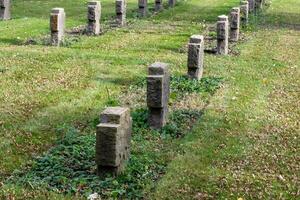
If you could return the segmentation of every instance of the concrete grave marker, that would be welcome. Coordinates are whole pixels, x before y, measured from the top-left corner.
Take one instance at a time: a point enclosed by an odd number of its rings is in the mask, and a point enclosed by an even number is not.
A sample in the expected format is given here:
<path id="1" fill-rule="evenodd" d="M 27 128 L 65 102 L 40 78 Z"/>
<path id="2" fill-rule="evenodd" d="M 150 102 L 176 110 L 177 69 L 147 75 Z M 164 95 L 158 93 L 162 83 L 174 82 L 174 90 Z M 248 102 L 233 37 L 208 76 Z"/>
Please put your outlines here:
<path id="1" fill-rule="evenodd" d="M 255 2 L 255 11 L 257 11 L 261 9 L 263 5 L 263 0 L 254 0 Z"/>
<path id="2" fill-rule="evenodd" d="M 249 12 L 249 5 L 248 1 L 242 1 L 240 7 L 241 23 L 244 27 L 245 26 L 248 24 Z"/>
<path id="3" fill-rule="evenodd" d="M 99 35 L 100 33 L 100 29 L 101 29 L 100 25 L 101 13 L 101 6 L 100 1 L 89 1 L 88 4 L 88 17 L 87 34 L 90 35 Z"/>
<path id="4" fill-rule="evenodd" d="M 217 53 L 221 55 L 227 55 L 228 53 L 228 41 L 229 31 L 228 16 L 222 15 L 218 17 L 217 28 Z"/>
<path id="5" fill-rule="evenodd" d="M 158 12 L 162 10 L 163 10 L 163 1 L 161 0 L 155 0 L 155 11 Z"/>
<path id="6" fill-rule="evenodd" d="M 116 0 L 116 22 L 118 26 L 125 26 L 126 24 L 126 0 Z"/>
<path id="7" fill-rule="evenodd" d="M 11 19 L 11 11 L 10 13 L 11 5 L 11 0 L 0 0 L 0 20 L 7 20 Z"/>
<path id="8" fill-rule="evenodd" d="M 126 163 L 130 156 L 130 145 L 132 126 L 132 120 L 130 116 L 130 111 L 128 108 L 118 107 L 109 107 L 104 110 L 101 114 L 100 119 L 100 123 L 97 127 L 96 138 L 96 156 L 97 172 L 100 177 L 108 173 L 115 175 L 119 174 L 124 170 Z"/>
<path id="9" fill-rule="evenodd" d="M 201 35 L 195 35 L 191 36 L 188 46 L 188 63 L 187 61 L 188 69 L 188 73 L 187 73 L 189 78 L 194 79 L 200 80 L 202 76 L 203 72 L 204 51 L 204 37 Z"/>
<path id="10" fill-rule="evenodd" d="M 63 8 L 53 8 L 51 11 L 50 20 L 51 38 L 51 44 L 54 45 L 58 46 L 60 45 L 62 41 L 64 36 L 65 22 L 65 13 Z"/>
<path id="11" fill-rule="evenodd" d="M 255 0 L 248 0 L 249 8 L 249 13 L 254 11 L 255 7 Z"/>
<path id="12" fill-rule="evenodd" d="M 176 3 L 176 0 L 170 0 L 168 1 L 169 7 L 175 7 Z"/>
<path id="13" fill-rule="evenodd" d="M 170 87 L 170 76 L 168 66 L 168 64 L 164 63 L 157 62 L 149 66 L 148 70 L 147 85 L 147 103 L 149 110 L 149 116 L 148 121 L 151 128 L 156 129 L 162 128 L 167 122 L 168 114 L 168 106 Z"/>
<path id="14" fill-rule="evenodd" d="M 240 9 L 239 7 L 236 7 L 232 8 L 232 9 L 230 13 L 230 35 L 229 37 L 231 42 L 237 42 L 239 38 L 240 24 Z"/>
<path id="15" fill-rule="evenodd" d="M 144 17 L 147 16 L 148 12 L 148 0 L 138 0 L 139 14 L 140 17 Z"/>

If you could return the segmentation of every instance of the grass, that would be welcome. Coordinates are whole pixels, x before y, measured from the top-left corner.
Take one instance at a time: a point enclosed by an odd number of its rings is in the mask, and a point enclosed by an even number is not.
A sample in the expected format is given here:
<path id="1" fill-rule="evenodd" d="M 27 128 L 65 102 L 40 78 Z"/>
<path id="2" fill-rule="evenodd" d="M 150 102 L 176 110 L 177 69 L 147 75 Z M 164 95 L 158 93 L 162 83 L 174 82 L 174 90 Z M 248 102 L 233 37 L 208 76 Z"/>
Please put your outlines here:
<path id="1" fill-rule="evenodd" d="M 168 167 L 167 173 L 160 182 L 152 198 L 159 199 L 267 199 L 295 199 L 299 198 L 299 125 L 296 121 L 299 117 L 299 94 L 297 87 L 299 87 L 299 71 L 300 57 L 296 49 L 300 47 L 299 31 L 294 30 L 294 26 L 278 29 L 278 23 L 284 22 L 292 25 L 300 21 L 290 17 L 297 13 L 292 5 L 296 5 L 299 1 L 273 1 L 270 8 L 264 13 L 262 18 L 255 30 L 247 33 L 249 39 L 238 47 L 241 53 L 238 57 L 223 58 L 213 57 L 208 58 L 213 64 L 210 69 L 216 72 L 219 76 L 228 77 L 227 85 L 214 96 L 202 119 L 195 128 L 192 134 L 187 135 L 182 144 L 186 154 L 177 157 Z M 281 9 L 286 11 L 286 17 L 278 19 L 273 17 Z"/>
<path id="2" fill-rule="evenodd" d="M 59 148 L 81 148 L 86 145 L 92 148 L 94 129 L 99 114 L 106 106 L 120 103 L 129 105 L 134 109 L 145 106 L 143 102 L 143 89 L 136 89 L 134 83 L 146 76 L 146 67 L 155 61 L 170 62 L 172 74 L 183 74 L 186 70 L 186 44 L 190 35 L 203 32 L 206 26 L 214 22 L 219 14 L 227 13 L 232 6 L 237 5 L 237 0 L 221 0 L 181 1 L 178 6 L 146 19 L 136 19 L 136 1 L 129 1 L 129 15 L 130 25 L 126 28 L 110 30 L 100 37 L 91 37 L 81 36 L 79 41 L 67 47 L 58 48 L 40 45 L 20 45 L 26 39 L 48 34 L 48 15 L 50 8 L 58 6 L 67 8 L 68 28 L 85 23 L 85 1 L 31 1 L 32 5 L 16 0 L 13 9 L 15 20 L 0 22 L 0 82 L 1 86 L 0 99 L 0 182 L 2 198 L 31 199 L 81 199 L 80 180 L 72 177 L 71 186 L 67 190 L 62 177 L 59 185 L 48 190 L 54 176 L 50 175 L 50 182 L 36 175 L 40 159 L 48 158 L 50 164 L 41 165 L 45 173 L 50 173 L 56 158 L 62 159 Z M 293 16 L 297 14 L 297 0 L 280 1 L 273 0 L 270 8 L 261 14 L 261 20 L 254 18 L 246 33 L 246 40 L 234 47 L 241 54 L 234 56 L 223 57 L 207 55 L 205 59 L 205 76 L 210 89 L 214 88 L 215 80 L 208 77 L 223 77 L 224 84 L 221 89 L 215 92 L 213 97 L 205 92 L 182 94 L 184 96 L 171 95 L 171 106 L 180 110 L 202 108 L 206 110 L 192 133 L 188 134 L 176 131 L 180 122 L 173 118 L 169 127 L 154 135 L 146 128 L 133 138 L 133 163 L 126 174 L 130 175 L 134 188 L 140 187 L 132 194 L 159 199 L 221 199 L 242 197 L 246 199 L 273 198 L 295 199 L 299 193 L 296 187 L 299 183 L 298 126 L 296 122 L 299 117 L 297 88 L 299 84 L 296 74 L 299 74 L 299 32 L 293 29 L 300 22 Z M 132 182 L 125 178 L 121 178 L 117 183 L 110 179 L 107 193 L 102 197 L 113 197 L 123 194 L 125 185 Z M 189 90 L 198 91 L 197 86 L 174 76 L 175 93 Z M 149 166 L 150 177 L 140 180 L 130 173 L 141 167 L 140 160 L 143 166 Z M 113 14 L 113 3 L 105 0 L 102 4 L 104 21 L 109 21 Z M 21 174 L 20 179 L 8 182 L 10 175 Z M 161 172 L 166 173 L 158 183 L 153 182 Z M 87 160 L 89 167 L 94 166 L 90 152 Z M 73 143 L 65 137 L 71 134 L 75 134 Z M 32 178 L 37 179 L 37 185 L 28 185 Z M 275 18 L 283 7 L 286 13 Z M 155 149 L 160 151 L 161 158 L 155 157 Z M 182 117 L 195 116 L 184 111 Z M 126 93 L 130 85 L 135 89 L 130 93 Z M 143 112 L 136 115 L 140 120 L 144 116 Z M 293 24 L 287 27 L 283 24 Z M 144 174 L 144 169 L 138 172 Z M 145 124 L 141 121 L 139 126 Z"/>
<path id="3" fill-rule="evenodd" d="M 132 104 L 133 132 L 131 153 L 131 157 L 124 173 L 116 178 L 110 177 L 104 178 L 100 178 L 96 175 L 95 150 L 95 134 L 81 134 L 81 130 L 72 127 L 67 130 L 61 129 L 62 132 L 66 131 L 63 138 L 57 141 L 54 146 L 48 151 L 34 160 L 32 164 L 27 170 L 15 171 L 5 182 L 5 186 L 2 192 L 3 197 L 10 188 L 16 185 L 21 185 L 25 188 L 37 189 L 46 188 L 51 191 L 55 191 L 63 194 L 87 197 L 91 194 L 97 192 L 103 198 L 115 198 L 138 199 L 142 198 L 155 188 L 155 181 L 160 178 L 165 171 L 166 166 L 172 156 L 179 148 L 174 146 L 174 142 L 178 140 L 187 134 L 194 122 L 201 117 L 203 111 L 179 108 L 173 105 L 170 110 L 172 110 L 169 123 L 160 130 L 156 131 L 150 129 L 147 122 L 148 116 L 148 111 L 145 107 L 141 108 L 134 108 L 136 104 Z M 220 86 L 221 82 L 214 78 L 207 78 L 202 81 L 193 81 L 185 79 L 184 81 L 186 85 L 194 85 L 198 89 L 201 84 L 201 89 L 191 91 L 189 88 L 178 91 L 178 80 L 184 79 L 176 77 L 171 79 L 171 91 L 177 91 L 178 97 L 194 94 L 202 94 L 208 99 Z M 147 86 L 138 84 L 131 87 L 130 93 L 136 93 L 136 95 L 143 95 L 135 91 L 139 88 L 145 91 Z M 93 128 L 98 124 L 98 116 L 93 121 Z M 210 82 L 206 80 L 215 80 Z"/>
<path id="4" fill-rule="evenodd" d="M 112 95 L 118 94 L 121 88 L 131 82 L 142 73 L 146 74 L 147 65 L 157 60 L 171 63 L 172 72 L 185 70 L 185 54 L 178 51 L 186 42 L 189 35 L 199 32 L 199 24 L 195 24 L 191 21 L 190 26 L 184 21 L 177 20 L 169 25 L 164 25 L 168 16 L 157 16 L 148 20 L 144 20 L 129 27 L 109 32 L 101 37 L 82 37 L 81 41 L 67 48 L 59 48 L 35 45 L 14 45 L 6 40 L 2 40 L 0 61 L 6 70 L 1 79 L 1 85 L 6 86 L 2 89 L 0 98 L 1 102 L 1 137 L 4 142 L 1 145 L 1 156 L 4 160 L 0 165 L 1 174 L 8 174 L 23 164 L 36 153 L 48 149 L 55 140 L 62 135 L 56 130 L 66 126 L 85 126 L 90 124 L 90 119 L 97 115 L 104 107 L 108 99 L 107 88 Z M 15 28 L 15 20 L 11 21 L 1 22 L 4 26 L 1 31 L 3 36 L 8 35 L 13 38 L 34 36 L 33 32 L 27 32 L 21 27 Z M 184 3 L 176 8 L 180 14 L 192 5 Z M 6 28 L 19 30 L 21 34 L 14 32 L 9 33 L 2 30 Z M 28 18 L 29 22 L 39 25 L 34 19 Z M 29 26 L 31 31 L 40 30 L 41 29 Z M 175 11 L 169 10 L 167 12 L 172 17 Z M 42 19 L 44 23 L 48 23 L 48 19 Z M 198 10 L 193 8 L 194 13 Z"/>

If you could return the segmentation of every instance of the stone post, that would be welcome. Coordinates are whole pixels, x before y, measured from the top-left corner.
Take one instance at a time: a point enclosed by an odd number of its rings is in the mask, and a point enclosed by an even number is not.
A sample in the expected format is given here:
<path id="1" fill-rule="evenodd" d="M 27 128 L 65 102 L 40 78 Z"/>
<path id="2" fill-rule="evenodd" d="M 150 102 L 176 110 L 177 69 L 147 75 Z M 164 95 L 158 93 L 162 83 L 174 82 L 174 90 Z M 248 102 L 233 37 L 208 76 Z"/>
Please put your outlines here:
<path id="1" fill-rule="evenodd" d="M 117 175 L 123 171 L 125 167 L 126 162 L 129 158 L 130 154 L 130 146 L 132 126 L 132 120 L 130 116 L 130 111 L 128 108 L 118 107 L 109 107 L 104 110 L 101 114 L 100 119 L 100 123 L 97 127 L 96 136 L 96 156 L 97 172 L 99 176 L 103 176 L 107 173 Z"/>
<path id="2" fill-rule="evenodd" d="M 204 51 L 204 37 L 201 35 L 195 35 L 191 36 L 188 46 L 188 72 L 187 74 L 189 78 L 199 80 L 201 79 L 203 72 Z"/>
<path id="3" fill-rule="evenodd" d="M 222 15 L 220 16 L 218 16 L 217 29 L 217 53 L 221 55 L 227 55 L 228 53 L 228 39 L 229 33 L 228 26 L 229 28 L 228 20 L 228 16 Z"/>
<path id="4" fill-rule="evenodd" d="M 0 20 L 7 20 L 11 19 L 11 15 L 10 11 L 11 7 L 11 3 L 10 1 L 12 0 L 0 0 Z"/>
<path id="5" fill-rule="evenodd" d="M 51 38 L 51 44 L 54 45 L 58 46 L 60 45 L 62 41 L 64 36 L 65 22 L 65 13 L 63 8 L 53 8 L 51 11 L 50 20 Z"/>
<path id="6" fill-rule="evenodd" d="M 241 4 L 240 8 L 241 22 L 243 26 L 246 26 L 248 24 L 249 12 L 249 5 L 248 1 L 242 1 Z"/>
<path id="7" fill-rule="evenodd" d="M 255 8 L 255 0 L 248 0 L 249 6 L 249 13 L 253 12 Z"/>
<path id="8" fill-rule="evenodd" d="M 175 7 L 176 3 L 176 0 L 170 0 L 168 1 L 169 7 Z"/>
<path id="9" fill-rule="evenodd" d="M 144 17 L 147 16 L 148 12 L 148 3 L 147 1 L 149 0 L 138 0 L 139 14 L 140 17 Z"/>
<path id="10" fill-rule="evenodd" d="M 90 35 L 99 35 L 100 33 L 100 29 L 101 29 L 100 25 L 101 13 L 101 6 L 100 1 L 89 1 L 88 4 L 88 17 L 87 34 Z"/>
<path id="11" fill-rule="evenodd" d="M 148 121 L 151 128 L 156 129 L 160 129 L 166 124 L 168 116 L 168 105 L 170 85 L 170 76 L 168 66 L 168 64 L 164 63 L 157 62 L 149 66 L 148 70 L 147 85 L 147 103 L 149 110 L 149 116 Z"/>
<path id="12" fill-rule="evenodd" d="M 155 11 L 158 12 L 162 10 L 163 10 L 163 4 L 162 0 L 155 0 Z"/>
<path id="13" fill-rule="evenodd" d="M 263 5 L 263 0 L 254 0 L 255 2 L 255 11 L 257 11 L 261 9 Z"/>
<path id="14" fill-rule="evenodd" d="M 126 0 L 116 0 L 116 22 L 118 26 L 125 26 L 126 24 Z"/>
<path id="15" fill-rule="evenodd" d="M 239 7 L 236 7 L 232 8 L 232 9 L 230 13 L 230 41 L 233 42 L 237 42 L 239 38 L 240 22 L 240 9 Z"/>

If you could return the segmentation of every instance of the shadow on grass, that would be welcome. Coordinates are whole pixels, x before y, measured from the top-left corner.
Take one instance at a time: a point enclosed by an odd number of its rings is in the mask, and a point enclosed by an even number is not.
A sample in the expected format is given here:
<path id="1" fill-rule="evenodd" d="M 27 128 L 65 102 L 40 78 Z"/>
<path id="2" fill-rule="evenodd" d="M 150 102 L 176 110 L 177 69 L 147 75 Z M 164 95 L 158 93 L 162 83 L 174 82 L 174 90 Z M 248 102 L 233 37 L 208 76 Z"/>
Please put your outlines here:
<path id="1" fill-rule="evenodd" d="M 0 38 L 0 43 L 8 44 L 15 45 L 22 45 L 22 41 L 21 41 L 16 38 Z"/>

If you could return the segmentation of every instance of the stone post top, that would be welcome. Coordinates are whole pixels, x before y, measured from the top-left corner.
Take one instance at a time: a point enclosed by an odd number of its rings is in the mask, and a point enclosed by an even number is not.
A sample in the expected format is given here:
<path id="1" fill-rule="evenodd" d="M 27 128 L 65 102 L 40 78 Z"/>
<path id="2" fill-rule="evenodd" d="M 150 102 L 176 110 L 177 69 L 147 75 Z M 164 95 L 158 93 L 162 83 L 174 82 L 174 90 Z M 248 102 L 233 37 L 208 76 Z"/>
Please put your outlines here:
<path id="1" fill-rule="evenodd" d="M 88 1 L 88 5 L 100 5 L 100 1 L 96 1 L 92 0 L 93 1 Z"/>
<path id="2" fill-rule="evenodd" d="M 0 5 L 5 5 L 11 0 L 0 0 Z"/>
<path id="3" fill-rule="evenodd" d="M 204 36 L 202 35 L 192 35 L 190 38 L 189 43 L 202 43 L 200 42 L 204 41 Z"/>
<path id="4" fill-rule="evenodd" d="M 168 68 L 169 64 L 160 62 L 156 62 L 152 64 L 148 67 L 148 74 L 151 75 L 161 75 L 165 74 L 168 70 Z"/>
<path id="5" fill-rule="evenodd" d="M 238 7 L 233 7 L 231 10 L 231 12 L 240 12 L 240 8 Z"/>
<path id="6" fill-rule="evenodd" d="M 51 13 L 57 13 L 64 12 L 64 8 L 52 8 Z"/>
<path id="7" fill-rule="evenodd" d="M 108 107 L 100 114 L 110 114 L 119 115 L 125 112 L 129 111 L 129 108 L 123 107 Z"/>
<path id="8" fill-rule="evenodd" d="M 228 16 L 224 15 L 220 15 L 219 17 L 218 15 L 218 21 L 228 21 Z"/>

